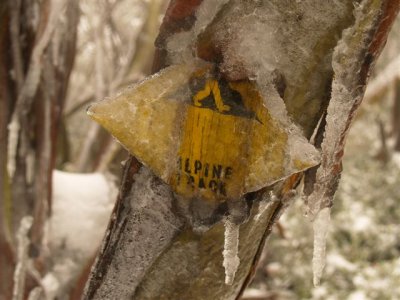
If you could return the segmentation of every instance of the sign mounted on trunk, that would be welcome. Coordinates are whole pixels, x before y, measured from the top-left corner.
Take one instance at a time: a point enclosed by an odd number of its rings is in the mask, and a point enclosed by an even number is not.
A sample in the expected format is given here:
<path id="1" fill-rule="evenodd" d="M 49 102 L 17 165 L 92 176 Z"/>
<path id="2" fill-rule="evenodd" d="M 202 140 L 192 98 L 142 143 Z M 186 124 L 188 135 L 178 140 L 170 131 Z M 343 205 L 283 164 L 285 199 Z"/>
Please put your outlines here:
<path id="1" fill-rule="evenodd" d="M 292 132 L 271 116 L 264 104 L 264 100 L 255 82 L 245 80 L 228 82 L 216 71 L 213 65 L 201 63 L 201 64 L 171 66 L 133 87 L 127 89 L 115 97 L 93 104 L 88 110 L 88 114 L 114 135 L 125 148 L 173 188 L 176 193 L 187 198 L 200 198 L 206 201 L 219 202 L 231 199 L 239 199 L 243 194 L 258 190 L 290 175 L 316 165 L 319 161 L 319 154 L 302 136 Z M 295 141 L 300 139 L 307 147 L 307 151 L 291 151 Z"/>

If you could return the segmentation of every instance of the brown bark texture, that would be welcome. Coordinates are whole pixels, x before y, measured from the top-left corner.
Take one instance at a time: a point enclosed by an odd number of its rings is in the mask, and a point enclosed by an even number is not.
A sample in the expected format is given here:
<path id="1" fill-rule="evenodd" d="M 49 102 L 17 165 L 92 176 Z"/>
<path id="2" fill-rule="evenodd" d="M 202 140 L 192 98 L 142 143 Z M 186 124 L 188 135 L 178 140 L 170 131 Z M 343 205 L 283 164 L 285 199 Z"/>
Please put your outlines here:
<path id="1" fill-rule="evenodd" d="M 384 45 L 392 23 L 399 10 L 400 0 L 370 0 L 358 1 L 354 7 L 352 0 L 339 6 L 335 1 L 276 1 L 267 2 L 251 1 L 225 1 L 216 15 L 198 35 L 193 36 L 190 51 L 196 53 L 198 57 L 218 65 L 223 76 L 232 81 L 255 76 L 249 57 L 231 54 L 235 52 L 235 41 L 241 38 L 239 27 L 252 25 L 265 26 L 265 38 L 272 47 L 271 54 L 261 51 L 256 54 L 270 56 L 280 53 L 280 58 L 269 68 L 256 73 L 272 78 L 276 91 L 283 99 L 290 119 L 301 128 L 307 138 L 313 140 L 316 147 L 322 148 L 322 164 L 331 174 L 320 188 L 322 196 L 332 199 L 341 170 L 341 159 L 348 129 L 362 98 L 371 69 Z M 193 229 L 188 219 L 177 207 L 175 196 L 169 187 L 138 162 L 133 156 L 126 162 L 119 196 L 101 249 L 86 288 L 85 299 L 239 299 L 254 274 L 258 259 L 273 225 L 294 198 L 298 186 L 304 174 L 295 174 L 275 184 L 244 196 L 242 200 L 249 209 L 247 221 L 240 226 L 239 256 L 241 262 L 232 285 L 225 285 L 222 253 L 224 242 L 224 227 L 220 219 L 229 209 L 223 207 L 207 230 L 201 231 Z M 168 43 L 178 34 L 195 34 L 196 21 L 200 19 L 198 11 L 208 4 L 206 0 L 172 0 L 167 11 L 156 42 L 157 49 L 154 60 L 154 73 L 176 62 Z M 325 131 L 331 130 L 332 123 L 326 118 L 331 113 L 328 107 L 344 101 L 343 110 L 334 113 L 344 125 L 336 132 L 327 132 L 333 143 L 324 138 Z M 305 195 L 313 194 L 318 179 L 317 167 L 306 172 Z M 350 92 L 350 98 L 333 99 L 332 87 L 340 85 Z M 259 46 L 255 40 L 249 47 L 249 55 L 256 55 L 252 48 Z M 320 207 L 332 205 L 329 200 Z"/>
<path id="2" fill-rule="evenodd" d="M 51 179 L 56 153 L 56 140 L 70 73 L 73 65 L 75 52 L 76 30 L 79 16 L 78 1 L 70 1 L 57 12 L 52 14 L 54 2 L 48 1 L 36 2 L 20 0 L 16 1 L 1 1 L 0 7 L 0 163 L 0 299 L 11 299 L 13 290 L 13 275 L 17 257 L 17 243 L 15 237 L 23 216 L 33 216 L 33 224 L 29 234 L 30 243 L 29 250 L 29 259 L 33 259 L 35 267 L 43 273 L 46 267 L 44 263 L 45 256 L 42 246 L 43 233 L 45 222 L 51 212 Z M 25 296 L 27 296 L 31 288 L 39 284 L 28 275 Z M 11 123 L 16 124 L 19 129 L 12 129 Z M 65 13 L 65 19 L 60 19 L 60 13 Z M 10 138 L 10 134 L 16 137 Z"/>

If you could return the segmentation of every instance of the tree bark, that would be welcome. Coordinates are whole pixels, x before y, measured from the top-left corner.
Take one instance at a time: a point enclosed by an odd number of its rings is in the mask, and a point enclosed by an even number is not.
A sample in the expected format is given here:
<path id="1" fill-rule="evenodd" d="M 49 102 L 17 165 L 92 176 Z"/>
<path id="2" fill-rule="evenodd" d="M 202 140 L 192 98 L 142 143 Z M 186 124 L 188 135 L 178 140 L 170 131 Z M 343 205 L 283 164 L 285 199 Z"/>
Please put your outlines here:
<path id="1" fill-rule="evenodd" d="M 244 196 L 243 200 L 250 206 L 249 220 L 240 226 L 239 258 L 241 262 L 232 286 L 224 284 L 224 272 L 222 261 L 224 226 L 217 218 L 209 230 L 199 232 L 191 227 L 186 216 L 177 210 L 175 196 L 169 187 L 132 156 L 126 163 L 120 193 L 100 252 L 86 287 L 85 299 L 238 299 L 253 276 L 261 251 L 273 225 L 296 194 L 295 190 L 304 175 L 299 173 L 275 184 Z M 197 41 L 195 50 L 199 57 L 217 64 L 224 76 L 230 80 L 237 80 L 257 75 L 272 78 L 277 93 L 282 97 L 291 120 L 301 128 L 308 139 L 316 132 L 316 145 L 320 147 L 325 128 L 325 119 L 331 99 L 331 85 L 334 80 L 333 53 L 339 42 L 348 43 L 354 51 L 349 56 L 337 57 L 334 63 L 352 67 L 361 66 L 357 71 L 350 68 L 348 89 L 362 96 L 372 66 L 384 45 L 391 25 L 399 9 L 400 1 L 376 0 L 357 1 L 358 11 L 354 11 L 353 2 L 339 4 L 335 1 L 276 1 L 267 2 L 225 1 L 215 18 L 196 36 L 191 37 Z M 207 0 L 174 0 L 170 3 L 156 42 L 157 50 L 154 60 L 154 72 L 176 62 L 170 52 L 170 43 L 174 36 L 183 37 L 185 33 L 193 34 L 199 11 L 207 5 Z M 346 124 L 345 128 L 334 136 L 339 140 L 335 154 L 339 165 L 348 127 L 360 102 L 349 103 L 350 110 L 341 116 Z M 258 25 L 266 32 L 248 45 L 249 57 L 232 54 L 241 46 L 234 43 L 245 35 L 251 35 Z M 356 46 L 354 41 L 341 41 L 342 31 L 350 27 L 359 39 Z M 255 66 L 251 54 L 263 57 L 267 66 Z M 340 175 L 340 167 L 332 171 L 335 178 Z M 143 196 L 151 194 L 151 201 L 143 202 Z M 244 33 L 239 30 L 245 25 L 251 30 Z M 256 50 L 258 43 L 269 48 Z M 278 60 L 269 59 L 275 55 L 280 55 Z"/>
<path id="2" fill-rule="evenodd" d="M 75 53 L 76 30 L 79 16 L 78 1 L 69 1 L 61 7 L 53 1 L 43 1 L 39 3 L 21 0 L 23 1 L 3 1 L 0 5 L 1 28 L 0 33 L 0 115 L 0 242 L 0 299 L 11 299 L 13 274 L 17 247 L 15 236 L 22 218 L 29 215 L 34 217 L 33 225 L 29 235 L 31 241 L 29 257 L 34 259 L 36 267 L 42 272 L 45 267 L 43 260 L 45 255 L 42 248 L 42 241 L 45 222 L 50 215 L 51 205 L 51 184 L 52 172 L 55 161 L 57 134 L 70 74 L 73 64 Z M 26 293 L 36 284 L 30 278 Z M 65 19 L 60 19 L 60 14 L 65 14 Z"/>

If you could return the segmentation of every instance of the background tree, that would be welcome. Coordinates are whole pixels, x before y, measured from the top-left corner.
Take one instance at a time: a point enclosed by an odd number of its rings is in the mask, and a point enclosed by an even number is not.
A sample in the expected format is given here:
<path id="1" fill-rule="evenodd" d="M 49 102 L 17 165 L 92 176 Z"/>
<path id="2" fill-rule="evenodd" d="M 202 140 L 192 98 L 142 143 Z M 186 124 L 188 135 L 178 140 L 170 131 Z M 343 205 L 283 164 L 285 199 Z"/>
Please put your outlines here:
<path id="1" fill-rule="evenodd" d="M 254 77 L 268 86 L 268 79 L 275 83 L 275 93 L 282 97 L 291 119 L 302 128 L 308 138 L 314 137 L 315 145 L 322 148 L 322 162 L 319 169 L 307 172 L 305 182 L 305 193 L 311 214 L 325 227 L 328 220 L 326 214 L 329 210 L 341 170 L 341 160 L 345 139 L 355 111 L 360 104 L 371 67 L 384 45 L 388 31 L 399 9 L 399 3 L 395 1 L 360 1 L 354 9 L 353 4 L 325 3 L 330 7 L 324 10 L 311 3 L 290 3 L 274 2 L 262 3 L 220 2 L 207 6 L 207 1 L 193 1 L 189 2 L 173 1 L 169 6 L 156 44 L 158 48 L 155 58 L 154 71 L 186 58 L 186 49 L 194 51 L 202 58 L 217 63 L 225 76 L 230 80 Z M 249 219 L 240 229 L 239 255 L 241 263 L 233 286 L 225 286 L 222 262 L 224 227 L 219 221 L 207 231 L 202 233 L 195 232 L 184 222 L 191 217 L 178 215 L 174 208 L 174 198 L 167 187 L 132 157 L 126 165 L 120 194 L 107 235 L 87 288 L 86 299 L 100 299 L 106 297 L 145 299 L 157 298 L 164 299 L 182 298 L 207 299 L 214 297 L 225 299 L 239 298 L 251 278 L 262 247 L 274 223 L 291 200 L 303 174 L 297 174 L 284 181 L 245 197 L 251 207 Z M 315 254 L 317 259 L 323 259 L 325 231 L 315 230 Z M 208 18 L 209 22 L 201 23 L 201 13 L 215 11 L 216 18 Z M 316 265 L 316 282 L 323 262 L 319 261 Z M 318 220 L 321 208 L 325 215 L 325 220 Z M 257 218 L 263 202 L 266 206 Z M 257 29 L 261 24 L 262 34 L 258 35 Z M 253 50 L 256 45 L 263 51 Z M 176 44 L 178 40 L 182 43 L 174 48 Z M 330 12 L 323 16 L 323 11 Z"/>
<path id="2" fill-rule="evenodd" d="M 0 258 L 0 294 L 3 299 L 11 299 L 11 294 L 14 289 L 13 299 L 23 299 L 25 282 L 27 281 L 26 293 L 37 284 L 32 273 L 28 271 L 27 261 L 19 261 L 17 266 L 17 259 L 27 255 L 28 249 L 18 249 L 16 238 L 22 220 L 28 216 L 33 216 L 32 220 L 28 217 L 25 223 L 30 237 L 29 256 L 34 258 L 34 267 L 42 272 L 47 266 L 43 263 L 46 257 L 42 242 L 44 224 L 51 211 L 51 178 L 55 160 L 57 135 L 71 69 L 73 65 L 75 50 L 76 30 L 79 14 L 77 1 L 64 1 L 52 2 L 52 6 L 49 1 L 33 2 L 19 1 L 3 1 L 0 5 L 1 25 L 0 48 L 1 70 L 0 83 L 1 87 L 0 96 L 0 145 L 1 149 L 0 164 L 0 213 L 1 217 L 0 232 L 0 248 L 2 254 Z M 15 275 L 14 288 L 12 283 L 15 266 L 19 270 Z"/>

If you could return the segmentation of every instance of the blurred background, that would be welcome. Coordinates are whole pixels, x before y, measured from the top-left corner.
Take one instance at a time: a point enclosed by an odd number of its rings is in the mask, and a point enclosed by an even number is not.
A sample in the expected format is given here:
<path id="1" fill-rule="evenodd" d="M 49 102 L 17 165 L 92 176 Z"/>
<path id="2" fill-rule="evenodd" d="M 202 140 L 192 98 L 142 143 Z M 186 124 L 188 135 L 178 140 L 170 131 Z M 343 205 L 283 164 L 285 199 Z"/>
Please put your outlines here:
<path id="1" fill-rule="evenodd" d="M 303 215 L 303 205 L 300 198 L 290 206 L 280 220 L 266 245 L 255 279 L 242 299 L 400 299 L 400 93 L 400 19 L 398 18 L 390 35 L 387 45 L 378 62 L 372 77 L 364 100 L 351 131 L 347 144 L 344 162 L 344 171 L 333 209 L 332 226 L 328 240 L 327 263 L 321 285 L 315 289 L 312 285 L 312 224 Z M 150 75 L 154 50 L 154 43 L 168 0 L 79 0 L 80 19 L 77 27 L 75 61 L 72 67 L 59 129 L 55 162 L 57 171 L 53 173 L 53 197 L 52 216 L 49 222 L 46 237 L 49 242 L 49 251 L 55 254 L 52 268 L 43 281 L 46 288 L 54 297 L 62 295 L 62 290 L 76 289 L 82 285 L 101 241 L 115 200 L 121 175 L 121 164 L 128 156 L 126 151 L 107 133 L 87 117 L 86 109 L 91 102 L 101 100 Z M 60 19 L 66 13 L 61 9 Z"/>

